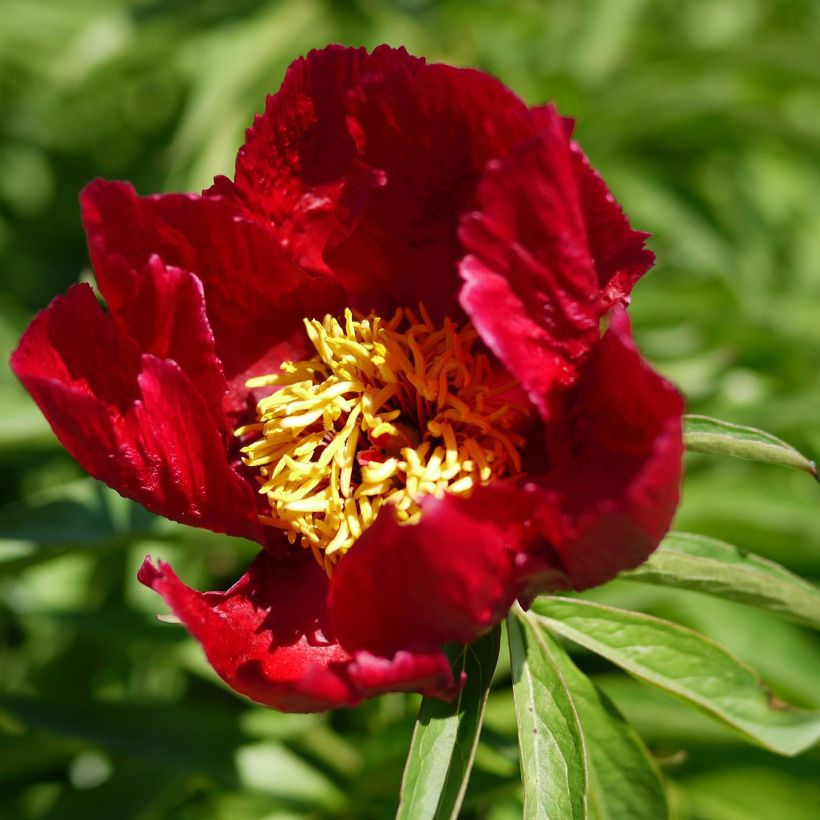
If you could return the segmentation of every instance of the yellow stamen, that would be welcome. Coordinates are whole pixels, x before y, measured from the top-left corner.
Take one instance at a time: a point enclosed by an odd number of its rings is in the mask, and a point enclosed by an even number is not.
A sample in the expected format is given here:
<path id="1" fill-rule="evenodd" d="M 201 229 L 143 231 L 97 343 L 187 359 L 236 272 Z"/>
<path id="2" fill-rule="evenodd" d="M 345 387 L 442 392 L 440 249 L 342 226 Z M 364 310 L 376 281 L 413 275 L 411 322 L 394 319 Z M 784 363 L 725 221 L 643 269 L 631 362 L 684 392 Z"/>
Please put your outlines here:
<path id="1" fill-rule="evenodd" d="M 525 439 L 517 432 L 527 420 L 529 408 L 503 400 L 509 386 L 494 389 L 487 383 L 492 369 L 487 355 L 476 349 L 479 337 L 470 323 L 460 330 L 449 318 L 437 329 L 423 305 L 418 310 L 400 309 L 387 323 L 377 316 L 357 318 L 347 309 L 341 322 L 331 316 L 303 321 L 317 355 L 307 361 L 283 362 L 279 373 L 257 376 L 247 382 L 249 388 L 272 387 L 276 390 L 257 404 L 257 422 L 237 428 L 235 435 L 256 438 L 242 449 L 244 464 L 258 468 L 260 491 L 268 500 L 271 514 L 259 516 L 262 524 L 287 531 L 288 540 L 309 549 L 327 573 L 373 522 L 384 504 L 393 504 L 400 523 L 415 524 L 421 516 L 420 500 L 426 495 L 468 495 L 475 486 L 521 470 L 520 449 Z"/>

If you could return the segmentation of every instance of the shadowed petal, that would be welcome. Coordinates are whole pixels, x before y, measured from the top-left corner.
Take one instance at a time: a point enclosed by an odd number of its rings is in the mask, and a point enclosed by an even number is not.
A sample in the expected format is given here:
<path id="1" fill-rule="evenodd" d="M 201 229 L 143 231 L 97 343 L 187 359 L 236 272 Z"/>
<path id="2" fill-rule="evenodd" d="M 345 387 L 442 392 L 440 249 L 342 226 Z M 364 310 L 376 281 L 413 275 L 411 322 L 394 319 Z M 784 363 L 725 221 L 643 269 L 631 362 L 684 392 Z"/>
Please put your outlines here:
<path id="1" fill-rule="evenodd" d="M 287 245 L 289 253 L 305 268 L 316 271 L 327 270 L 322 254 L 328 242 L 348 232 L 372 190 L 382 184 L 382 175 L 361 163 L 347 124 L 346 94 L 367 76 L 379 76 L 406 67 L 410 70 L 423 64 L 423 60 L 409 56 L 405 50 L 381 46 L 369 54 L 365 49 L 330 46 L 313 52 L 291 64 L 279 91 L 268 97 L 264 113 L 256 118 L 237 157 L 234 182 L 219 177 L 207 194 L 228 196 L 252 212 L 272 223 L 279 238 Z"/>
<path id="2" fill-rule="evenodd" d="M 679 499 L 683 452 L 681 422 L 683 403 L 677 391 L 643 362 L 633 342 L 625 310 L 616 308 L 609 329 L 584 366 L 576 386 L 555 400 L 548 446 L 554 467 L 546 477 L 546 494 L 540 512 L 540 526 L 573 586 L 580 589 L 597 585 L 646 560 L 670 526 Z"/>
<path id="3" fill-rule="evenodd" d="M 519 98 L 492 76 L 477 71 L 447 66 L 419 64 L 365 79 L 348 95 L 349 125 L 364 163 L 384 174 L 384 185 L 372 193 L 351 235 L 326 255 L 331 267 L 342 274 L 349 290 L 379 308 L 379 299 L 411 307 L 423 300 L 435 320 L 459 317 L 457 263 L 461 253 L 457 233 L 459 215 L 475 206 L 475 187 L 489 159 L 507 154 L 515 144 L 535 133 L 528 110 Z"/>
<path id="4" fill-rule="evenodd" d="M 507 154 L 516 143 L 535 134 L 535 123 L 523 102 L 493 77 L 478 71 L 426 64 L 402 50 L 381 46 L 369 54 L 365 50 L 330 46 L 292 64 L 280 91 L 268 99 L 264 114 L 257 118 L 238 157 L 234 182 L 219 177 L 207 194 L 230 198 L 237 206 L 269 221 L 292 257 L 307 270 L 332 273 L 350 294 L 351 304 L 362 310 L 387 310 L 424 301 L 435 319 L 459 316 L 457 262 L 461 253 L 456 234 L 458 216 L 474 202 L 475 185 L 489 159 Z"/>

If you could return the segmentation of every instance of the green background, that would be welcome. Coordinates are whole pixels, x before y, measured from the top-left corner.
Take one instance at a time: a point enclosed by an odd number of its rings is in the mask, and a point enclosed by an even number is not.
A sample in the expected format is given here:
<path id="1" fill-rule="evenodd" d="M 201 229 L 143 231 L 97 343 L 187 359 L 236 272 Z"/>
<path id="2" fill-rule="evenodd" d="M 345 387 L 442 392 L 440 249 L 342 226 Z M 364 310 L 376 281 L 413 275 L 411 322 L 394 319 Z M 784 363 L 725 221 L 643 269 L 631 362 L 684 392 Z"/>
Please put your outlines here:
<path id="1" fill-rule="evenodd" d="M 632 311 L 640 344 L 651 361 L 685 391 L 691 410 L 765 428 L 816 457 L 820 447 L 820 4 L 809 0 L 673 0 L 360 2 L 213 0 L 0 0 L 0 341 L 5 358 L 34 312 L 78 278 L 90 276 L 77 204 L 78 190 L 94 176 L 132 179 L 140 193 L 201 189 L 217 173 L 229 173 L 244 131 L 293 58 L 329 42 L 405 45 L 412 53 L 491 71 L 532 104 L 550 100 L 578 120 L 576 135 L 638 227 L 652 232 L 658 265 L 635 290 Z M 185 581 L 202 588 L 223 588 L 242 573 L 254 546 L 159 521 L 87 478 L 57 444 L 35 407 L 4 366 L 0 378 L 0 818 L 178 818 L 391 817 L 418 699 L 395 695 L 327 716 L 288 716 L 253 707 L 221 686 L 183 630 L 153 619 L 163 604 L 135 581 L 135 569 L 145 552 L 172 560 Z M 664 767 L 676 817 L 709 820 L 813 820 L 820 815 L 817 751 L 789 761 L 745 744 L 712 721 L 619 675 L 602 661 L 579 655 L 578 659 L 634 722 Z M 692 457 L 676 527 L 713 535 L 776 560 L 815 581 L 820 575 L 820 490 L 804 475 L 758 465 Z M 820 706 L 820 655 L 814 636 L 775 617 L 698 595 L 616 582 L 593 597 L 673 618 L 717 638 L 755 666 L 779 695 L 803 706 Z M 522 812 L 509 669 L 503 656 L 464 810 L 466 817 L 515 818 Z"/>

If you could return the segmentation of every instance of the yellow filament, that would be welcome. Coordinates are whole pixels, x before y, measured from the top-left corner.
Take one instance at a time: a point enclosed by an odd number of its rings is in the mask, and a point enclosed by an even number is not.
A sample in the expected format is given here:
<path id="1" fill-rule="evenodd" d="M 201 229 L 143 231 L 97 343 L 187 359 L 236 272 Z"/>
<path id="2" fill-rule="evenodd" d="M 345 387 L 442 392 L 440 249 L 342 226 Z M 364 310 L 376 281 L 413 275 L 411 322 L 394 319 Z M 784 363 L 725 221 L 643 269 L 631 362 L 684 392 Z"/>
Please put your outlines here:
<path id="1" fill-rule="evenodd" d="M 248 388 L 272 387 L 276 390 L 257 404 L 257 422 L 236 429 L 236 436 L 255 439 L 242 448 L 244 463 L 259 470 L 258 481 L 270 507 L 270 515 L 259 516 L 262 524 L 285 530 L 290 541 L 309 549 L 327 573 L 371 524 L 384 504 L 392 504 L 401 523 L 414 524 L 421 515 L 420 500 L 426 495 L 469 494 L 475 486 L 520 471 L 521 428 L 529 409 L 502 399 L 505 388 L 491 387 L 489 357 L 475 349 L 479 337 L 470 323 L 460 330 L 448 319 L 437 329 L 422 305 L 418 312 L 400 309 L 387 323 L 377 316 L 358 319 L 347 309 L 342 323 L 331 316 L 305 321 L 305 330 L 317 353 L 310 360 L 283 362 L 279 372 L 249 379 Z"/>

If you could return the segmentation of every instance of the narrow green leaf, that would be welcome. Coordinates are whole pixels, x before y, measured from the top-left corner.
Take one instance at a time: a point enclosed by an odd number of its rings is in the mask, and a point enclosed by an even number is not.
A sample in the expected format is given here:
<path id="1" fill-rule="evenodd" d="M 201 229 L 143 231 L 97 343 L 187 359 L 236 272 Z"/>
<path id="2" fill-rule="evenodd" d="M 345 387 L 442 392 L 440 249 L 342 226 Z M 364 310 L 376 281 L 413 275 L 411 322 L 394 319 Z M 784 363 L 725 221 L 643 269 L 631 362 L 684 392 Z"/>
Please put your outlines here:
<path id="1" fill-rule="evenodd" d="M 613 662 L 636 677 L 680 697 L 701 708 L 765 747 L 782 754 L 794 755 L 809 747 L 820 738 L 820 713 L 803 711 L 781 701 L 768 690 L 752 669 L 744 664 L 719 645 L 692 630 L 655 617 L 581 600 L 557 597 L 542 597 L 533 604 L 533 610 L 549 628 Z"/>
<path id="2" fill-rule="evenodd" d="M 552 655 L 543 630 L 535 619 L 518 609 L 507 619 L 524 793 L 524 819 L 577 820 L 588 817 L 587 808 L 588 773 L 582 730 L 572 697 Z"/>
<path id="3" fill-rule="evenodd" d="M 588 758 L 590 779 L 589 790 L 590 815 L 604 820 L 664 820 L 669 814 L 664 787 L 658 768 L 642 740 L 609 699 L 573 662 L 563 648 L 546 630 L 542 630 L 541 636 L 550 653 L 553 662 L 568 688 L 579 717 Z"/>
<path id="4" fill-rule="evenodd" d="M 725 542 L 704 536 L 685 533 L 671 533 L 664 540 L 657 551 L 641 567 L 620 576 L 628 580 L 700 591 L 779 613 L 820 629 L 820 589 L 772 561 L 750 553 L 746 553 Z"/>
<path id="5" fill-rule="evenodd" d="M 459 697 L 450 703 L 427 697 L 422 701 L 403 776 L 397 820 L 421 820 L 425 818 L 457 818 L 466 789 L 475 754 L 492 676 L 498 659 L 500 644 L 500 626 L 493 631 L 471 644 L 454 650 L 453 664 L 454 676 L 466 673 L 467 681 Z"/>
<path id="6" fill-rule="evenodd" d="M 798 451 L 777 437 L 755 428 L 743 426 L 705 416 L 695 415 L 687 415 L 684 420 L 684 442 L 687 449 L 696 452 L 728 456 L 789 467 L 804 471 L 818 479 L 818 471 L 816 465 Z"/>

